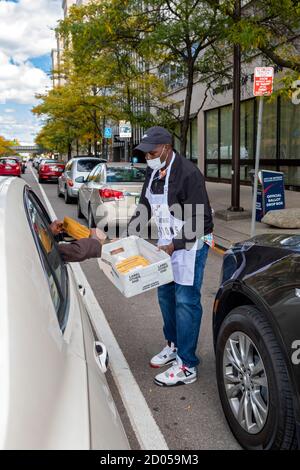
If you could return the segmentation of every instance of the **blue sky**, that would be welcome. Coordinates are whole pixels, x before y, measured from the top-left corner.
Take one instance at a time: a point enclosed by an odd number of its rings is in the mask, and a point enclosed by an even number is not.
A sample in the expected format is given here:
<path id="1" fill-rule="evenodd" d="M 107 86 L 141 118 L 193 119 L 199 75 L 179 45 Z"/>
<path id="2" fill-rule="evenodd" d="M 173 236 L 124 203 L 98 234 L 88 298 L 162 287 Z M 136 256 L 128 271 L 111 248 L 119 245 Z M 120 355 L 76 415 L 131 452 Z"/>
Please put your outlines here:
<path id="1" fill-rule="evenodd" d="M 37 103 L 35 94 L 44 92 L 51 87 L 51 81 L 49 75 L 51 68 L 51 49 L 56 47 L 55 35 L 53 29 L 62 15 L 62 0 L 0 0 L 0 134 L 10 139 L 17 138 L 22 143 L 32 143 L 41 124 L 35 116 L 30 111 Z"/>

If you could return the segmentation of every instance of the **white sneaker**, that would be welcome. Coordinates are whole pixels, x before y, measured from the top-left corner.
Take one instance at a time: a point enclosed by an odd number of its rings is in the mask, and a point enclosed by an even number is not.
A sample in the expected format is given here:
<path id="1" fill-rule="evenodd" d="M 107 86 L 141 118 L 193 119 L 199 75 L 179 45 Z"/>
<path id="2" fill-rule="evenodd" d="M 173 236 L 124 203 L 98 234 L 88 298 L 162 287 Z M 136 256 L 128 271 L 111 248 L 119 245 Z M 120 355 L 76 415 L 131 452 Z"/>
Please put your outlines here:
<path id="1" fill-rule="evenodd" d="M 160 386 L 174 386 L 194 383 L 197 379 L 197 371 L 196 367 L 191 367 L 189 368 L 183 365 L 181 359 L 177 356 L 176 362 L 169 369 L 164 372 L 157 375 L 154 380 L 155 383 Z"/>
<path id="2" fill-rule="evenodd" d="M 150 366 L 154 368 L 159 368 L 171 363 L 175 360 L 176 360 L 177 352 L 177 348 L 174 347 L 172 342 L 170 347 L 168 344 L 163 350 L 152 358 L 150 362 Z"/>

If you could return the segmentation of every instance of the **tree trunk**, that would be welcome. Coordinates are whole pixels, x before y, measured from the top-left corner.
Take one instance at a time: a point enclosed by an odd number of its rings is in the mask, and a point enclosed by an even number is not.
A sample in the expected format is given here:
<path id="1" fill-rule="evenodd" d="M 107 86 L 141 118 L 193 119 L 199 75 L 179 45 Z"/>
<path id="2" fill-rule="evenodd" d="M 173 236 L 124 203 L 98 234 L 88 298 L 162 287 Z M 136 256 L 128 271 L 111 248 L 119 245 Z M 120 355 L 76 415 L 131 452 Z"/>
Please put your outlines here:
<path id="1" fill-rule="evenodd" d="M 191 61 L 188 65 L 188 77 L 186 91 L 186 95 L 184 109 L 184 113 L 183 120 L 181 126 L 181 140 L 180 151 L 181 155 L 186 157 L 187 143 L 187 139 L 190 123 L 190 114 L 191 104 L 193 89 L 193 75 L 194 63 Z"/>
<path id="2" fill-rule="evenodd" d="M 68 159 L 69 161 L 72 157 L 72 144 L 70 143 L 68 143 Z"/>
<path id="3" fill-rule="evenodd" d="M 94 156 L 96 157 L 98 156 L 97 145 L 97 137 L 95 134 L 94 139 Z"/>
<path id="4" fill-rule="evenodd" d="M 103 117 L 102 122 L 102 158 L 106 158 L 106 140 L 104 136 L 105 135 L 105 131 L 106 121 L 105 117 Z"/>
<path id="5" fill-rule="evenodd" d="M 92 148 L 91 139 L 88 139 L 88 155 L 91 156 L 92 154 Z"/>
<path id="6" fill-rule="evenodd" d="M 129 141 L 129 161 L 132 161 L 133 153 L 133 133 Z"/>
<path id="7" fill-rule="evenodd" d="M 77 138 L 76 143 L 76 152 L 78 158 L 79 152 L 79 142 Z"/>

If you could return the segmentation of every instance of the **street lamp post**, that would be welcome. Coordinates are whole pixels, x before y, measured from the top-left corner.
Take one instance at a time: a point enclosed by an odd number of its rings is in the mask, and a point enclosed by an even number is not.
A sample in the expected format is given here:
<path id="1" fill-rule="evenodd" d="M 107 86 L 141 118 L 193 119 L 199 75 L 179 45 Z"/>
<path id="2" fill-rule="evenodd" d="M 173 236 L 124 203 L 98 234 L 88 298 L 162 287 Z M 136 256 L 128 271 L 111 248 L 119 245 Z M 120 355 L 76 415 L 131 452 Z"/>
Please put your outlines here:
<path id="1" fill-rule="evenodd" d="M 240 206 L 240 106 L 241 84 L 241 49 L 239 45 L 235 43 L 234 49 L 233 81 L 233 103 L 232 148 L 232 180 L 231 203 L 230 211 L 235 212 L 241 212 L 244 210 Z M 235 10 L 234 14 L 236 23 L 241 19 L 241 0 L 235 0 Z"/>

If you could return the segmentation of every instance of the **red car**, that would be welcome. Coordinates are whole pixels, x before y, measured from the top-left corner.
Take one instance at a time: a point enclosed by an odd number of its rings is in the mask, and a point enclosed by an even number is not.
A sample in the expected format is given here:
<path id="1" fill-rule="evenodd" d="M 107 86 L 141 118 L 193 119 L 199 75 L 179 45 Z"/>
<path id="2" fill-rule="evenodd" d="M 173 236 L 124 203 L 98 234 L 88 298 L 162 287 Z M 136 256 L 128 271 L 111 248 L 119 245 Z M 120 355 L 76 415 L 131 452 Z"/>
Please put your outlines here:
<path id="1" fill-rule="evenodd" d="M 22 170 L 20 162 L 18 158 L 10 157 L 4 157 L 0 158 L 0 176 L 7 176 L 9 175 L 14 176 L 21 177 L 21 172 Z"/>
<path id="2" fill-rule="evenodd" d="M 58 179 L 64 171 L 65 167 L 65 163 L 52 160 L 45 160 L 40 164 L 38 173 L 39 177 L 39 183 L 50 180 L 54 180 L 57 181 Z"/>

